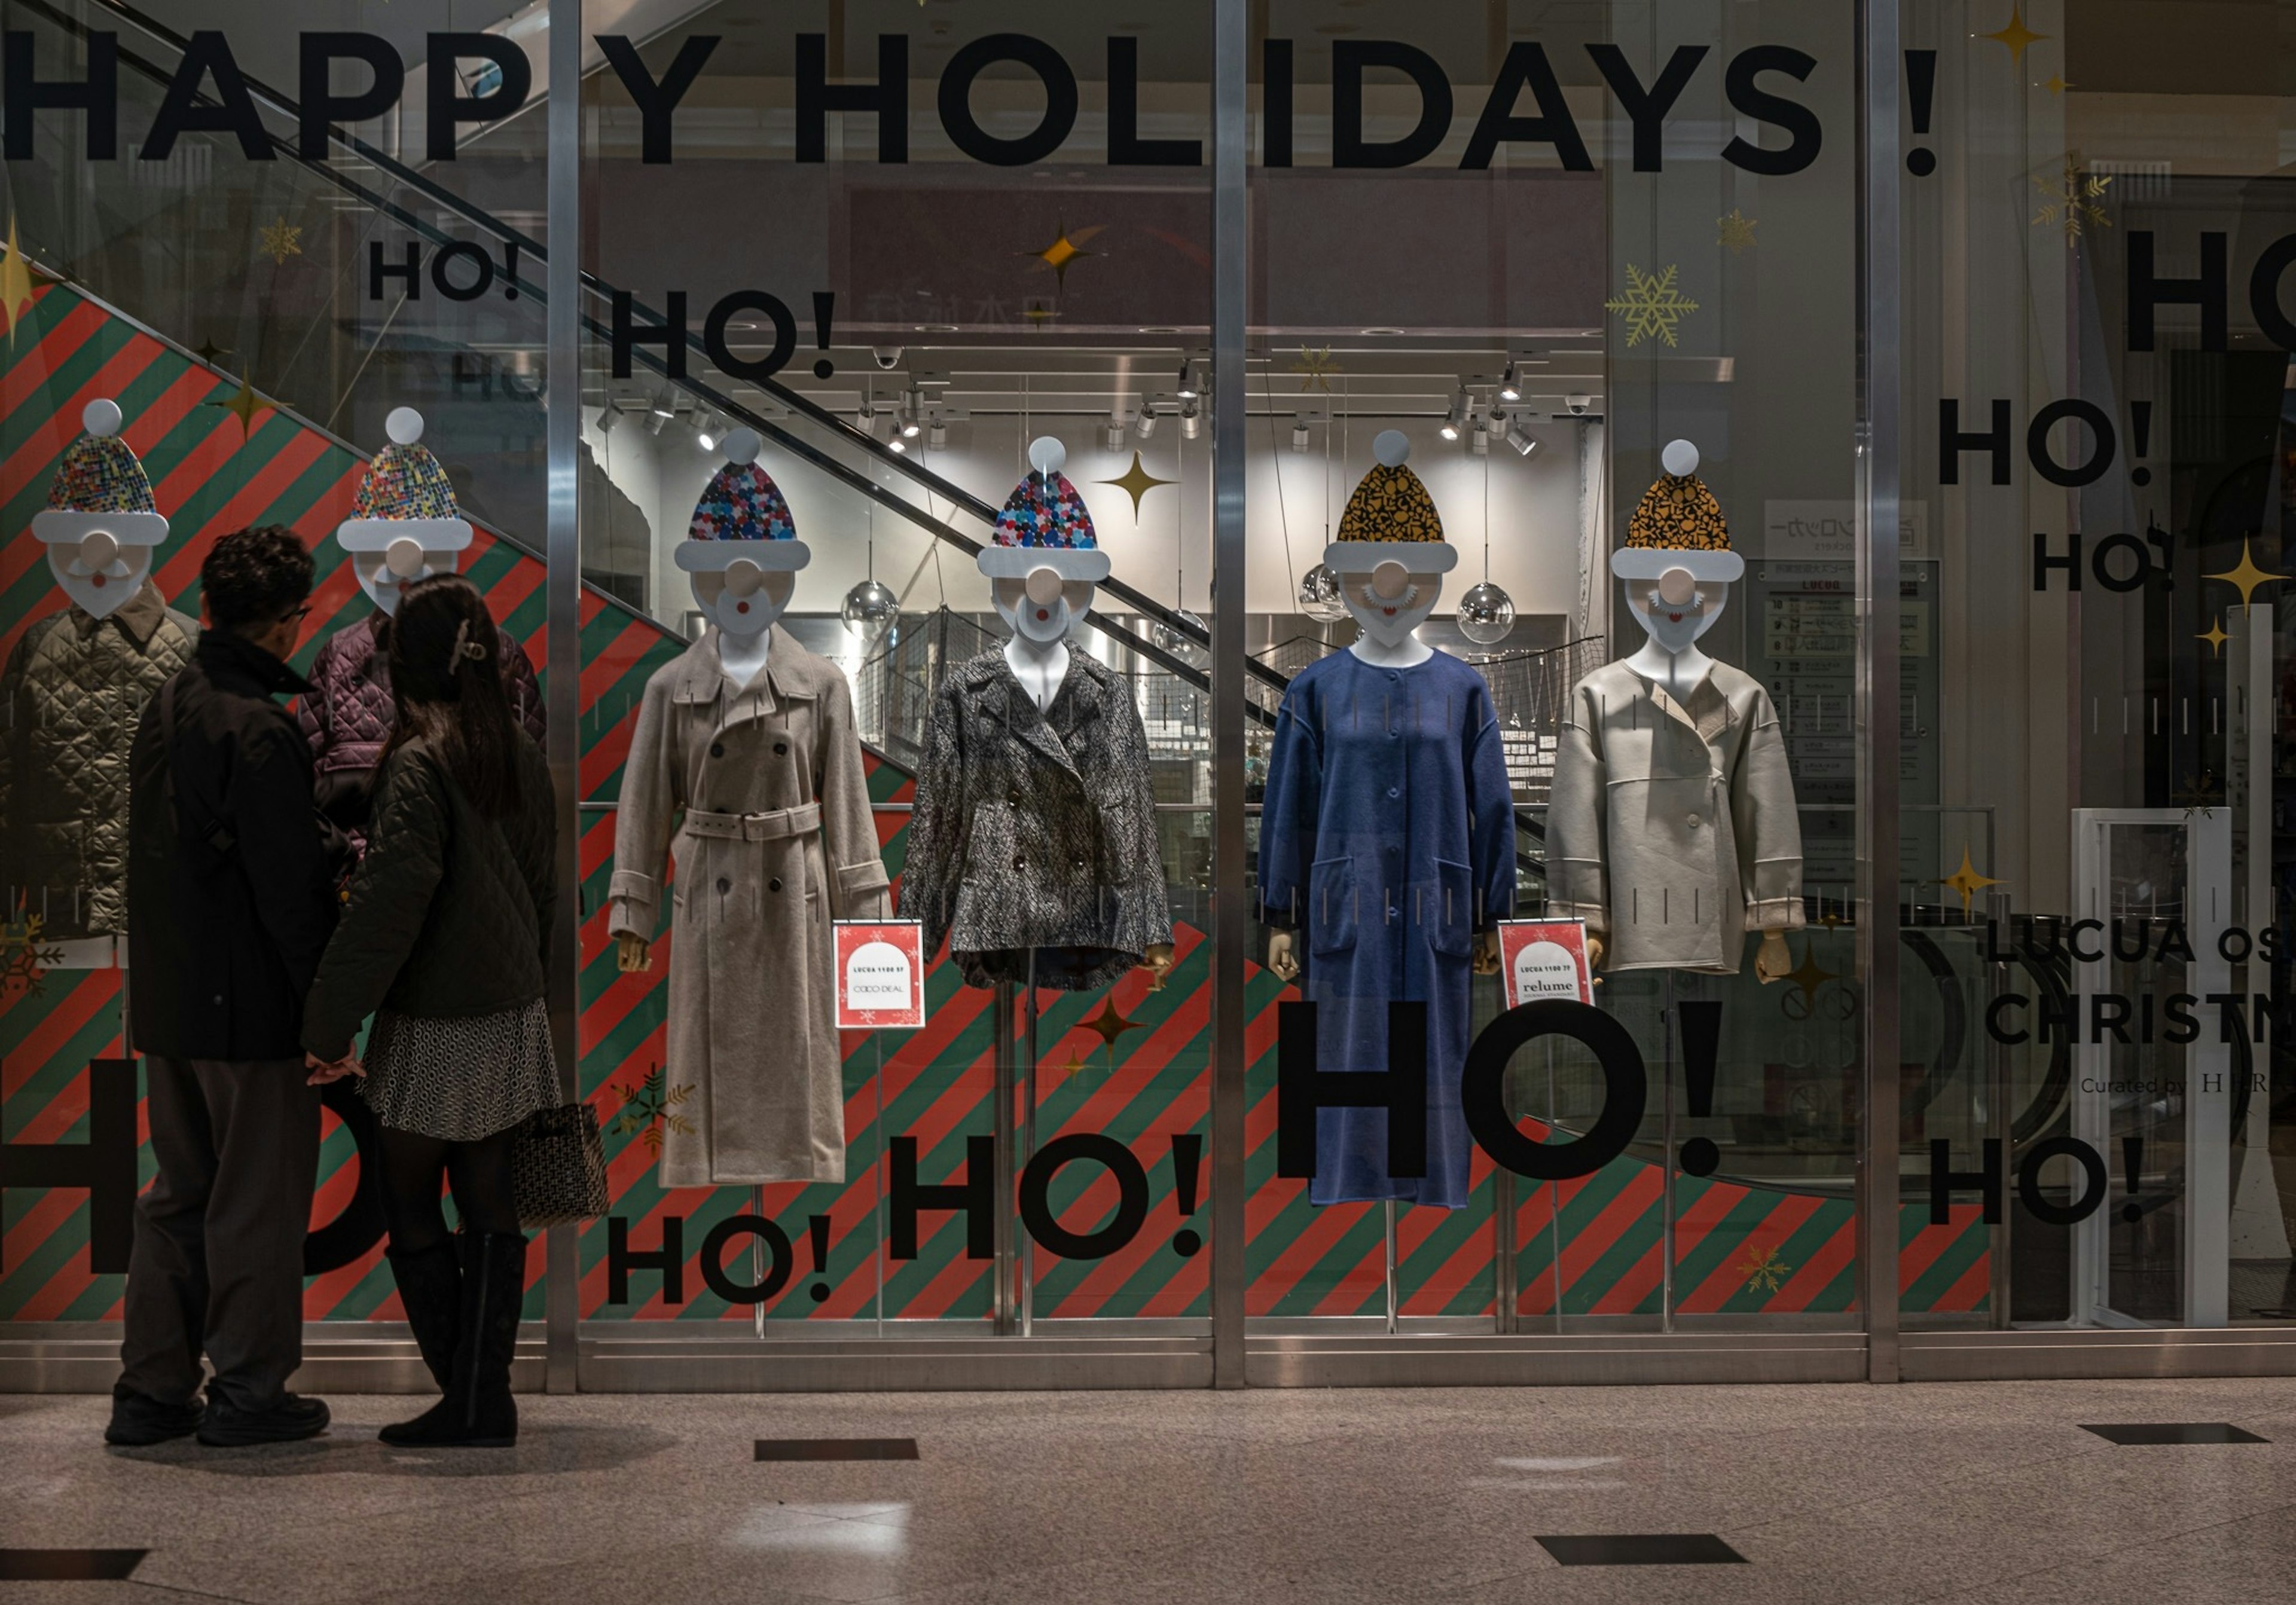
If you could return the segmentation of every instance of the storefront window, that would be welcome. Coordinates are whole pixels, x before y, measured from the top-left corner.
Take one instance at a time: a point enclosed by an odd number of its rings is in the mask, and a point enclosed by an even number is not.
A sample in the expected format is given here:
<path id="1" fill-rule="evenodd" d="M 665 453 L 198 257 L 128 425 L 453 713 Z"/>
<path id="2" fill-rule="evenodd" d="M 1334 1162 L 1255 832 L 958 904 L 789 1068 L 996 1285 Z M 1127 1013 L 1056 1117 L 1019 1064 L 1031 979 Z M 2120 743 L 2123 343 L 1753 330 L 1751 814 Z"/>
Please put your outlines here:
<path id="1" fill-rule="evenodd" d="M 1939 1024 L 1960 1045 L 1952 1073 L 1905 1086 L 1903 1152 L 1909 1216 L 1903 1267 L 1907 1327 L 2202 1328 L 2276 1322 L 2289 1305 L 2280 998 L 2287 912 L 2279 780 L 2288 328 L 2277 289 L 2292 222 L 2276 179 L 2287 156 L 2279 94 L 2289 8 L 2253 6 L 2201 33 L 2174 12 L 2029 6 L 2009 23 L 1976 5 L 1907 14 L 1911 143 L 1932 154 L 1904 180 L 1905 530 L 1933 655 L 1905 658 L 1908 695 L 1925 695 L 1906 763 L 1939 803 L 1939 830 L 1918 840 L 1909 790 L 1904 915 L 1931 954 Z M 1907 973 L 1908 1021 L 1928 988 Z"/>

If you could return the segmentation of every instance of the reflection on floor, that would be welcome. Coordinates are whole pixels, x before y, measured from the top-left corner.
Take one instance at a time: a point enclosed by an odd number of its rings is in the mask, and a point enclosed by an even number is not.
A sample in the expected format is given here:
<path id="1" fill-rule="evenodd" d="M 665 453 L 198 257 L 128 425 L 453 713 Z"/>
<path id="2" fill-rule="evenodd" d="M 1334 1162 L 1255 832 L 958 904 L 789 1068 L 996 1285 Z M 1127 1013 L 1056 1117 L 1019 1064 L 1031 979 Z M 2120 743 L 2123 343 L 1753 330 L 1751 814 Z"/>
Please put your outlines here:
<path id="1" fill-rule="evenodd" d="M 387 1449 L 373 1430 L 408 1412 L 406 1399 L 338 1396 L 327 1438 L 275 1450 L 103 1450 L 102 1399 L 0 1397 L 0 1547 L 49 1552 L 0 1576 L 53 1576 L 53 1551 L 146 1551 L 128 1581 L 0 1582 L 0 1601 L 2276 1601 L 2296 1588 L 2296 1380 L 1867 1387 L 914 1396 L 528 1398 L 516 1450 L 418 1453 Z M 756 1459 L 759 1440 L 915 1439 L 917 1459 Z M 2227 1422 L 2266 1442 L 2112 1444 L 2099 1425 Z"/>

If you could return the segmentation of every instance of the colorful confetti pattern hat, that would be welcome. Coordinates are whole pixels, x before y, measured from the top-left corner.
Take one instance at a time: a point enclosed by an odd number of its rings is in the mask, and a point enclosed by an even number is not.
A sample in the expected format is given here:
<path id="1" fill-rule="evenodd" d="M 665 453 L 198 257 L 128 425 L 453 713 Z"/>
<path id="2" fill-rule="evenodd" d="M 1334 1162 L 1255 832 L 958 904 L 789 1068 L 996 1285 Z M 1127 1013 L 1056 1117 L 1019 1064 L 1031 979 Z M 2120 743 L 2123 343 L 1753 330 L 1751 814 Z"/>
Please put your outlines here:
<path id="1" fill-rule="evenodd" d="M 35 515 L 32 527 L 36 537 L 49 545 L 78 545 L 93 534 L 109 535 L 114 545 L 156 546 L 168 536 L 168 521 L 158 512 L 148 475 L 119 432 L 124 421 L 119 407 L 108 398 L 91 401 L 83 411 L 84 432 L 67 448 L 52 484 L 47 507 Z M 109 570 L 116 560 L 108 556 L 101 566 Z"/>
<path id="2" fill-rule="evenodd" d="M 981 572 L 993 578 L 1019 578 L 1039 568 L 1050 568 L 1065 579 L 1095 584 L 1108 577 L 1110 558 L 1099 550 L 1093 520 L 1078 490 L 1062 471 L 1066 459 L 1065 445 L 1053 437 L 1042 437 L 1030 444 L 1031 468 L 1007 498 L 993 527 L 994 546 L 983 550 L 977 561 Z"/>
<path id="3" fill-rule="evenodd" d="M 398 542 L 413 542 L 413 546 L 398 549 L 442 555 L 467 549 L 474 536 L 472 526 L 460 514 L 448 478 L 432 453 L 421 443 L 425 423 L 420 413 L 410 406 L 394 409 L 385 422 L 390 443 L 367 465 L 356 493 L 353 516 L 338 526 L 336 539 L 346 551 L 357 552 L 392 551 Z"/>
<path id="4" fill-rule="evenodd" d="M 677 566 L 687 572 L 723 571 L 738 561 L 748 561 L 762 570 L 783 571 L 799 570 L 809 564 L 809 549 L 797 538 L 793 517 L 784 495 L 755 460 L 763 442 L 754 431 L 736 429 L 725 440 L 726 461 L 716 471 L 700 495 L 690 521 L 687 537 L 674 551 Z"/>

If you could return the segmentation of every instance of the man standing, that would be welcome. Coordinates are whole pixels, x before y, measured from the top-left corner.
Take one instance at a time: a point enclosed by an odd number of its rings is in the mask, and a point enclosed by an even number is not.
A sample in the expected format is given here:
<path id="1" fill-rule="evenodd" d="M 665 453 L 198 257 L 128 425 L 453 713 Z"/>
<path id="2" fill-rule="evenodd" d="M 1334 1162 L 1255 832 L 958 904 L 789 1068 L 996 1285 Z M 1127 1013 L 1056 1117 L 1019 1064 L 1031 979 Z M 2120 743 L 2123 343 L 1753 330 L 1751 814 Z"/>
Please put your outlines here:
<path id="1" fill-rule="evenodd" d="M 301 1360 L 302 1245 L 312 1204 L 319 1137 L 319 1092 L 308 1083 L 299 1037 L 301 1009 L 336 917 L 331 848 L 314 807 L 310 749 L 278 696 L 311 689 L 283 661 L 294 648 L 315 576 L 313 559 L 291 530 L 269 526 L 224 535 L 201 564 L 203 630 L 193 660 L 145 706 L 132 747 L 127 902 L 131 1045 L 144 1056 L 156 1180 L 139 1200 L 126 1299 L 123 1364 L 106 1441 L 142 1445 L 196 1432 L 204 1445 L 234 1445 L 308 1438 L 328 1425 L 325 1404 L 285 1391 Z M 203 1349 L 215 1372 L 203 1413 L 198 1404 Z"/>

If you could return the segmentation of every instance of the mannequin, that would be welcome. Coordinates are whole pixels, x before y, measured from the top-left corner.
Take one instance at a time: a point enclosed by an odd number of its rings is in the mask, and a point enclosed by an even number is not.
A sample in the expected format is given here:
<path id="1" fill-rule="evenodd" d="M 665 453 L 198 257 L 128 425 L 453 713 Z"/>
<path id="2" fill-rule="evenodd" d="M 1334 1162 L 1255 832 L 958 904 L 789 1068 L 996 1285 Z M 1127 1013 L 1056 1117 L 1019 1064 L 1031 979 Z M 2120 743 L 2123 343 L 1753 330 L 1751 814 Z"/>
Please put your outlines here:
<path id="1" fill-rule="evenodd" d="M 1677 438 L 1660 454 L 1665 474 L 1637 508 L 1628 544 L 1611 553 L 1628 612 L 1645 632 L 1641 648 L 1575 687 L 1549 819 L 1550 873 L 1555 913 L 1587 918 L 1590 969 L 1616 955 L 1615 904 L 1667 910 L 1659 921 L 1639 919 L 1643 948 L 1627 967 L 1735 972 L 1734 932 L 1677 947 L 1671 934 L 1652 941 L 1651 926 L 1665 926 L 1682 901 L 1712 919 L 1730 897 L 1718 884 L 1693 883 L 1681 866 L 1707 859 L 1703 845 L 1664 845 L 1650 862 L 1669 866 L 1654 883 L 1618 865 L 1637 845 L 1607 836 L 1599 819 L 1610 807 L 1609 783 L 1624 777 L 1644 784 L 1653 799 L 1663 786 L 1669 805 L 1645 804 L 1642 816 L 1655 831 L 1685 819 L 1693 844 L 1729 831 L 1755 837 L 1751 863 L 1731 868 L 1751 925 L 1763 931 L 1754 970 L 1766 985 L 1794 968 L 1784 931 L 1800 923 L 1799 833 L 1783 744 L 1767 692 L 1742 672 L 1719 665 L 1696 644 L 1720 619 L 1744 561 L 1731 549 L 1718 505 L 1695 476 L 1701 459 L 1695 445 Z M 1713 751 L 1690 744 L 1665 774 L 1616 774 L 1594 749 L 1605 718 L 1644 698 L 1659 716 L 1696 729 Z M 1734 754 L 1726 777 L 1714 750 Z M 1741 788 L 1742 770 L 1761 776 L 1751 788 Z M 1647 743 L 1639 743 L 1638 763 L 1651 763 Z M 1711 801 L 1694 801 L 1702 786 Z"/>
<path id="2" fill-rule="evenodd" d="M 665 914 L 671 935 L 664 1077 L 697 1096 L 689 1118 L 663 1131 L 658 1180 L 664 1188 L 843 1181 L 847 1157 L 841 1044 L 834 1022 L 834 922 L 886 919 L 889 890 L 849 685 L 841 669 L 776 626 L 810 557 L 783 494 L 756 461 L 763 444 L 752 430 L 734 430 L 674 553 L 709 627 L 647 681 L 622 771 L 607 921 L 621 972 L 648 971 Z"/>
<path id="3" fill-rule="evenodd" d="M 1111 571 L 1080 496 L 1062 473 L 1068 454 L 1060 439 L 1043 436 L 1029 446 L 1029 471 L 999 513 L 995 539 L 976 559 L 1010 636 L 1000 649 L 951 669 L 938 692 L 911 831 L 902 912 L 922 921 L 929 957 L 947 940 L 970 986 L 1018 983 L 1070 990 L 1096 989 L 1136 964 L 1160 983 L 1175 961 L 1144 729 L 1128 683 L 1067 643 L 1068 633 L 1089 613 L 1096 584 Z M 993 840 L 1001 873 L 983 875 L 980 855 Z M 1015 717 L 1020 698 L 1033 710 Z"/>
<path id="4" fill-rule="evenodd" d="M 84 431 L 64 452 L 45 507 L 31 519 L 31 531 L 68 605 L 29 624 L 13 644 L 0 678 L 0 885 L 4 885 L 8 918 L 38 917 L 49 968 L 105 968 L 115 962 L 115 938 L 125 932 L 130 749 L 141 711 L 162 683 L 189 662 L 197 636 L 195 622 L 167 606 L 151 576 L 157 547 L 169 533 L 144 469 L 122 436 L 123 412 L 110 399 L 96 399 L 83 409 Z"/>
<path id="5" fill-rule="evenodd" d="M 1358 626 L 1358 639 L 1347 650 L 1363 663 L 1379 668 L 1408 669 L 1424 664 L 1435 656 L 1436 649 L 1419 640 L 1414 633 L 1431 613 L 1441 594 L 1440 573 L 1413 574 L 1403 562 L 1357 551 L 1347 554 L 1354 568 L 1340 569 L 1329 554 L 1325 561 L 1338 572 L 1343 602 Z M 1275 930 L 1269 938 L 1267 968 L 1282 980 L 1294 982 L 1301 972 L 1292 930 Z M 1387 430 L 1374 439 L 1374 457 L 1384 467 L 1399 470 L 1408 459 L 1408 441 L 1399 431 Z M 1482 975 L 1497 974 L 1502 964 L 1496 929 L 1478 933 L 1472 970 Z M 1332 551 L 1339 553 L 1342 545 L 1358 549 L 1368 543 L 1334 542 Z M 1456 553 L 1445 546 L 1444 553 L 1456 563 Z"/>
<path id="6" fill-rule="evenodd" d="M 475 538 L 472 526 L 460 514 L 447 472 L 422 441 L 425 421 L 417 410 L 401 405 L 385 418 L 388 445 L 366 465 L 350 517 L 337 528 L 336 537 L 374 611 L 321 642 L 308 676 L 313 688 L 298 701 L 299 723 L 312 749 L 320 807 L 363 852 L 375 774 L 397 719 L 388 668 L 387 628 L 405 585 L 431 575 L 453 573 Z M 521 726 L 538 747 L 545 743 L 545 708 L 533 665 L 514 636 L 496 628 L 504 692 Z"/>

